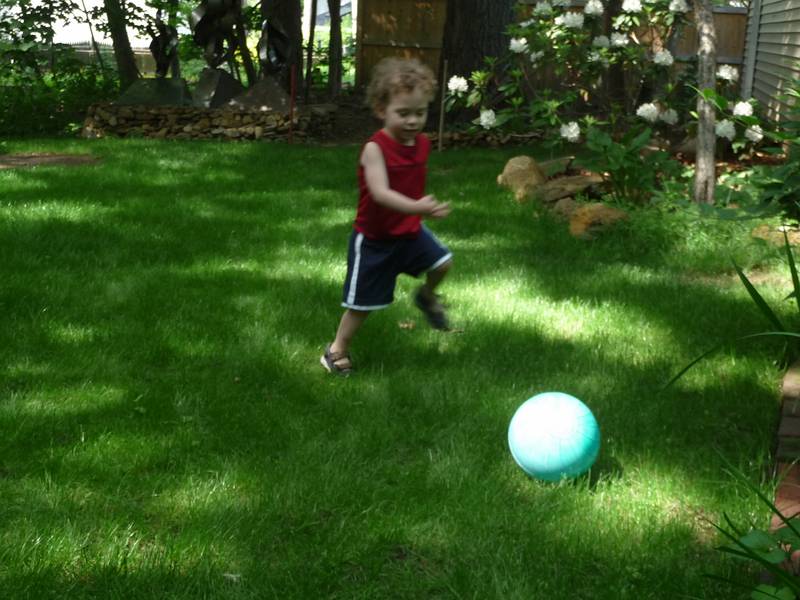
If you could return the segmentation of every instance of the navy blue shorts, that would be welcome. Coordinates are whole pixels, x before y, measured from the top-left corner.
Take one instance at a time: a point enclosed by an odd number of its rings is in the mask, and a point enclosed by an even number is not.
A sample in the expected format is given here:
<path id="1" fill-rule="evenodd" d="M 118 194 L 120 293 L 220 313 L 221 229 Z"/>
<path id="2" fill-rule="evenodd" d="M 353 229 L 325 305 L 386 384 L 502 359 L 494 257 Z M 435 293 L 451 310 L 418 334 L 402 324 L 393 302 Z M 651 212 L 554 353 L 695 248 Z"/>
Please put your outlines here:
<path id="1" fill-rule="evenodd" d="M 348 268 L 343 293 L 342 306 L 355 310 L 370 311 L 387 307 L 393 302 L 397 275 L 404 273 L 416 277 L 426 272 L 437 268 L 451 259 L 452 255 L 448 248 L 444 245 L 423 225 L 417 238 L 413 239 L 379 240 L 372 240 L 355 231 L 351 233 L 348 252 Z"/>

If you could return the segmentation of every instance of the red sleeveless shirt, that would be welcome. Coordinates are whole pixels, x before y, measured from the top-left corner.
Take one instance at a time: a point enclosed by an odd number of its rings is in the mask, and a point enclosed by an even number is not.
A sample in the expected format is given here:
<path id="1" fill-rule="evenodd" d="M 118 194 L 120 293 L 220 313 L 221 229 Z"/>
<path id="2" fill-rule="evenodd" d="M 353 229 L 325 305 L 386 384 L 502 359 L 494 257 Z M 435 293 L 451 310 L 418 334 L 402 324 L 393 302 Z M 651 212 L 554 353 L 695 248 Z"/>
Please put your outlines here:
<path id="1" fill-rule="evenodd" d="M 386 166 L 390 188 L 414 200 L 418 200 L 425 195 L 426 165 L 430 150 L 430 142 L 424 134 L 417 134 L 414 146 L 406 146 L 395 140 L 382 130 L 378 130 L 368 141 L 375 142 L 381 149 Z M 366 185 L 363 166 L 359 163 L 358 172 L 359 194 L 359 203 L 354 226 L 355 230 L 372 239 L 414 238 L 418 235 L 421 225 L 421 216 L 402 213 L 380 205 L 374 201 Z"/>

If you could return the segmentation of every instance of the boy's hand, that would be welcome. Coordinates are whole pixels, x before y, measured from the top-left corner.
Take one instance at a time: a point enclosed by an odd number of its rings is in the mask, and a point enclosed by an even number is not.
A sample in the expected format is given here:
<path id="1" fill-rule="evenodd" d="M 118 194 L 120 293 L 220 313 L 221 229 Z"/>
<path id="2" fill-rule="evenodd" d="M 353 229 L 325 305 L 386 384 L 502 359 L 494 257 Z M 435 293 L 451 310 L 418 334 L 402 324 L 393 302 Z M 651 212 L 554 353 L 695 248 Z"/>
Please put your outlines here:
<path id="1" fill-rule="evenodd" d="M 427 217 L 437 219 L 447 217 L 451 211 L 449 203 L 441 203 L 436 200 L 435 196 L 431 195 L 427 195 L 416 202 L 419 209 L 420 214 Z"/>

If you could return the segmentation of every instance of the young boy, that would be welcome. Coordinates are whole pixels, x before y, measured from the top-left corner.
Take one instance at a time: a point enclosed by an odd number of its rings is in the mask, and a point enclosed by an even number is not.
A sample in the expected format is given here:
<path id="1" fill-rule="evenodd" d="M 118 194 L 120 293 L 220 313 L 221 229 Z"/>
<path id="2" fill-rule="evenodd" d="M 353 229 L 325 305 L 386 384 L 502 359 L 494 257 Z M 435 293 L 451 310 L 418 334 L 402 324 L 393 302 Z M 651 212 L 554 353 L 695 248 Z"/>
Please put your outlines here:
<path id="1" fill-rule="evenodd" d="M 340 321 L 335 339 L 326 348 L 320 362 L 328 372 L 348 376 L 353 366 L 348 352 L 352 339 L 370 313 L 391 305 L 397 276 L 402 272 L 417 277 L 426 272 L 426 282 L 417 290 L 414 300 L 432 327 L 445 331 L 449 327 L 445 311 L 435 292 L 451 265 L 451 253 L 421 222 L 422 218 L 445 218 L 450 212 L 449 204 L 437 201 L 433 195 L 425 195 L 426 162 L 430 151 L 430 141 L 421 132 L 426 122 L 428 105 L 434 97 L 436 83 L 432 71 L 418 61 L 389 58 L 375 66 L 366 99 L 383 123 L 383 128 L 371 137 L 362 150 L 358 172 L 360 198 L 348 252 L 348 265 L 342 304 L 346 309 Z"/>

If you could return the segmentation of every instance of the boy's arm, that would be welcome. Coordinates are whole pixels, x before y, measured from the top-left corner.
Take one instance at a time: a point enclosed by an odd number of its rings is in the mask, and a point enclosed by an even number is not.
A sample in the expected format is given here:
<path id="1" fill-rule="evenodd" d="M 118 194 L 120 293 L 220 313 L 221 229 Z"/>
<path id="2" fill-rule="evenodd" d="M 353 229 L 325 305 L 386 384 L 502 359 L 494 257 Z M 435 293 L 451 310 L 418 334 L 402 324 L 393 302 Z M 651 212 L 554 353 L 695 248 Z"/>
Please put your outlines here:
<path id="1" fill-rule="evenodd" d="M 374 201 L 383 206 L 407 214 L 416 214 L 434 217 L 442 217 L 449 213 L 449 205 L 445 203 L 439 203 L 431 194 L 418 200 L 414 200 L 390 188 L 384 158 L 379 146 L 374 142 L 367 142 L 361 157 L 361 163 L 363 167 L 366 184 Z"/>

